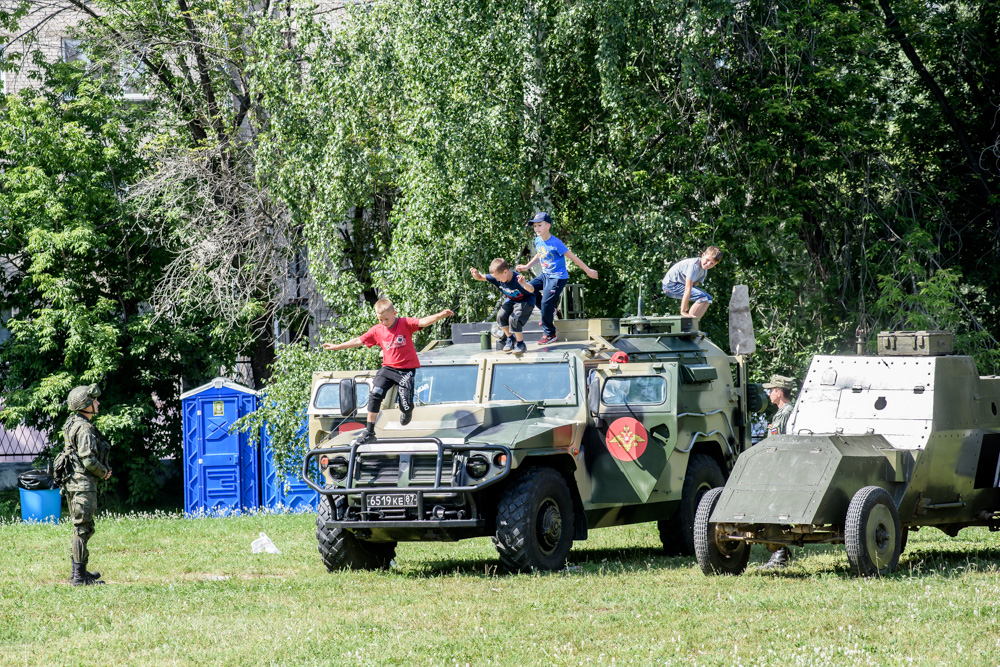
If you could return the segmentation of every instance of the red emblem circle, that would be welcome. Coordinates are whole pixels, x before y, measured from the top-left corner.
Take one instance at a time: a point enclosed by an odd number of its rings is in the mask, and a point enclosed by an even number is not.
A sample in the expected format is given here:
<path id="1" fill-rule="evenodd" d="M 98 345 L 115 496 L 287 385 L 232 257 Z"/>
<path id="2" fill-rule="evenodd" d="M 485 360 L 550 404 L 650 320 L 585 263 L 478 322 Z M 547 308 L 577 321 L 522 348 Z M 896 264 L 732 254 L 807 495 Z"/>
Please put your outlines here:
<path id="1" fill-rule="evenodd" d="M 642 424 L 636 419 L 629 417 L 623 417 L 612 422 L 607 431 L 606 438 L 606 444 L 609 452 L 617 459 L 624 461 L 633 461 L 638 459 L 645 451 L 648 441 L 648 433 Z"/>

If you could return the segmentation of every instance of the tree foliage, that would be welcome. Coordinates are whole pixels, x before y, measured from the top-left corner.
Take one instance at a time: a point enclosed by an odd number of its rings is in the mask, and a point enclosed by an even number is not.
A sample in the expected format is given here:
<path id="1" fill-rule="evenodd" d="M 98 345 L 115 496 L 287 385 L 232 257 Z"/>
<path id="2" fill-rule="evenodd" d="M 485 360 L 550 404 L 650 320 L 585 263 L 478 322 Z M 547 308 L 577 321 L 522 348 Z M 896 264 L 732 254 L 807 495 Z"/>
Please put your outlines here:
<path id="1" fill-rule="evenodd" d="M 23 422 L 49 433 L 50 451 L 62 448 L 60 431 L 67 415 L 66 396 L 74 385 L 95 383 L 101 386 L 103 407 L 96 423 L 113 444 L 111 464 L 121 488 L 132 501 L 149 499 L 159 490 L 154 480 L 162 457 L 180 457 L 181 443 L 178 380 L 183 377 L 198 380 L 209 374 L 222 350 L 211 339 L 208 319 L 189 319 L 178 324 L 155 317 L 148 306 L 155 284 L 172 257 L 137 224 L 126 195 L 147 168 L 138 147 L 150 127 L 147 109 L 126 102 L 75 67 L 43 64 L 44 88 L 5 97 L 0 108 L 0 252 L 3 263 L 0 282 L 11 338 L 0 346 L 0 377 L 4 399 L 0 419 L 10 429 Z"/>

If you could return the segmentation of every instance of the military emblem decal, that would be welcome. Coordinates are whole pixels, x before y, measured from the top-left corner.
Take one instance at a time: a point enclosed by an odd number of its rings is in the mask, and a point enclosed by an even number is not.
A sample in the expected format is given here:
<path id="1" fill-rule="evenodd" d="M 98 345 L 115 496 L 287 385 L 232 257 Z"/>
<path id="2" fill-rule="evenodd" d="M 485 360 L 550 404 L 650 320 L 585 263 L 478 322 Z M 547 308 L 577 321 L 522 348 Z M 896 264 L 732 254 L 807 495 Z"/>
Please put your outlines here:
<path id="1" fill-rule="evenodd" d="M 623 461 L 633 461 L 638 459 L 645 451 L 648 440 L 648 433 L 641 423 L 635 419 L 630 417 L 616 419 L 608 428 L 606 438 L 607 450 L 616 458 Z"/>

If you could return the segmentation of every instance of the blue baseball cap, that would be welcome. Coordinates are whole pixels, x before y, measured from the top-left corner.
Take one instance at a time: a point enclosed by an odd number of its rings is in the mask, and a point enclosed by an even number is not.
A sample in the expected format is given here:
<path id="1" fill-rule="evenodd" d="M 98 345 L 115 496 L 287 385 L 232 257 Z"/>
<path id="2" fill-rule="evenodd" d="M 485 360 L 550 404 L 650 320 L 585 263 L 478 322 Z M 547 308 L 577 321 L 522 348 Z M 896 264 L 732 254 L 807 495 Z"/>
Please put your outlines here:
<path id="1" fill-rule="evenodd" d="M 539 222 L 545 222 L 551 225 L 552 221 L 550 215 L 546 212 L 539 212 L 526 224 L 533 224 Z"/>

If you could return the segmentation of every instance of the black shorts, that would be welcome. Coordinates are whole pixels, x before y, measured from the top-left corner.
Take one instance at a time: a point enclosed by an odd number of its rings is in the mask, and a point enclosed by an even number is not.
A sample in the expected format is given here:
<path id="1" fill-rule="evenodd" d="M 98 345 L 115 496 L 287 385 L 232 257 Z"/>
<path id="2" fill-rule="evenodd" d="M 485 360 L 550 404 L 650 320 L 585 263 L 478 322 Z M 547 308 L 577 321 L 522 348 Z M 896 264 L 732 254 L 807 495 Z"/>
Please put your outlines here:
<path id="1" fill-rule="evenodd" d="M 497 322 L 501 327 L 505 327 L 509 326 L 512 332 L 521 332 L 524 325 L 528 322 L 534 307 L 533 299 L 525 299 L 524 301 L 516 302 L 508 299 L 502 305 L 497 315 Z"/>
<path id="2" fill-rule="evenodd" d="M 373 385 L 368 400 L 368 413 L 378 413 L 385 395 L 392 386 L 396 386 L 399 407 L 405 413 L 411 412 L 413 408 L 414 378 L 416 369 L 399 369 L 383 366 L 377 373 L 373 381 Z"/>

